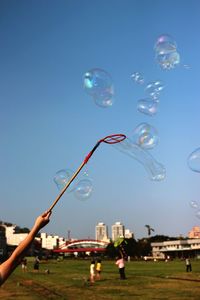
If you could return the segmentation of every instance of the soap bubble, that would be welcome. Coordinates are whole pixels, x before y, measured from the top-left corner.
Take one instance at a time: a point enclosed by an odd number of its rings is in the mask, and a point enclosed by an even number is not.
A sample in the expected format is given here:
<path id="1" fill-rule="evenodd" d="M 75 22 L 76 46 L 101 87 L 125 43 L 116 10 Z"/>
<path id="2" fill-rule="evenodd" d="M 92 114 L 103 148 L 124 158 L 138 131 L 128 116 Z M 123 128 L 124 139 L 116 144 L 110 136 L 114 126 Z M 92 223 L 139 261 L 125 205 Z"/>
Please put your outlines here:
<path id="1" fill-rule="evenodd" d="M 84 74 L 83 83 L 84 81 L 84 88 L 87 93 L 91 96 L 92 96 L 95 102 L 98 106 L 104 107 L 108 107 L 112 105 L 113 103 L 114 90 L 112 78 L 108 72 L 102 69 L 96 68 L 95 68 L 88 71 Z"/>
<path id="2" fill-rule="evenodd" d="M 196 217 L 200 219 L 200 211 L 199 209 L 196 213 Z"/>
<path id="3" fill-rule="evenodd" d="M 200 148 L 198 148 L 190 154 L 187 160 L 188 165 L 191 170 L 195 172 L 200 172 Z"/>
<path id="4" fill-rule="evenodd" d="M 141 73 L 137 72 L 135 72 L 131 75 L 131 79 L 136 83 L 139 84 L 143 84 L 144 83 L 144 79 Z"/>
<path id="5" fill-rule="evenodd" d="M 164 88 L 164 86 L 162 82 L 158 80 L 150 82 L 146 85 L 145 91 L 148 96 L 154 100 L 158 100 L 160 95 L 160 93 Z"/>
<path id="6" fill-rule="evenodd" d="M 195 209 L 199 208 L 198 207 L 198 205 L 196 201 L 191 201 L 190 204 L 191 207 Z"/>
<path id="7" fill-rule="evenodd" d="M 166 175 L 166 170 L 164 166 L 160 163 L 155 160 L 152 155 L 149 154 L 149 152 L 135 144 L 128 138 L 125 139 L 125 140 L 119 143 L 113 145 L 116 149 L 125 154 L 136 160 L 144 166 L 149 175 L 149 178 L 154 181 L 160 181 L 165 179 Z"/>
<path id="8" fill-rule="evenodd" d="M 158 143 L 158 139 L 159 140 L 157 131 L 154 127 L 147 123 L 140 123 L 134 130 L 133 137 L 130 139 L 136 144 L 144 149 L 151 149 L 155 147 Z"/>
<path id="9" fill-rule="evenodd" d="M 156 102 L 155 100 L 148 98 L 144 98 L 146 99 L 142 99 L 138 100 L 137 106 L 137 110 L 142 113 L 144 113 L 144 114 L 152 116 L 156 114 L 158 110 L 159 103 L 158 98 Z"/>
<path id="10" fill-rule="evenodd" d="M 73 176 L 74 172 L 70 169 L 63 169 L 58 171 L 57 171 L 53 179 L 59 190 L 62 190 L 71 178 Z M 76 180 L 72 182 L 68 188 L 67 191 L 70 192 L 74 190 L 77 183 L 77 180 Z"/>
<path id="11" fill-rule="evenodd" d="M 173 37 L 168 34 L 164 34 L 159 36 L 155 44 L 154 49 L 157 52 L 155 53 L 163 54 L 167 54 L 176 51 L 177 47 L 176 41 L 175 41 Z"/>
<path id="12" fill-rule="evenodd" d="M 92 181 L 88 178 L 86 178 L 81 180 L 80 180 L 76 186 L 74 193 L 74 194 L 77 198 L 81 200 L 85 200 L 89 198 L 91 196 L 93 189 Z"/>
<path id="13" fill-rule="evenodd" d="M 113 105 L 114 101 L 112 88 L 109 90 L 103 91 L 97 95 L 96 94 L 93 98 L 95 102 L 98 106 L 103 107 L 105 108 Z"/>
<path id="14" fill-rule="evenodd" d="M 156 54 L 156 60 L 157 62 L 163 70 L 164 69 L 169 70 L 174 68 L 180 64 L 180 54 L 176 51 L 171 53 L 165 54 Z"/>
<path id="15" fill-rule="evenodd" d="M 180 55 L 178 51 L 177 50 L 177 46 L 176 42 L 173 37 L 167 34 L 159 36 L 156 42 L 154 47 L 155 53 L 155 59 L 162 69 L 169 70 L 174 68 L 180 64 Z"/>

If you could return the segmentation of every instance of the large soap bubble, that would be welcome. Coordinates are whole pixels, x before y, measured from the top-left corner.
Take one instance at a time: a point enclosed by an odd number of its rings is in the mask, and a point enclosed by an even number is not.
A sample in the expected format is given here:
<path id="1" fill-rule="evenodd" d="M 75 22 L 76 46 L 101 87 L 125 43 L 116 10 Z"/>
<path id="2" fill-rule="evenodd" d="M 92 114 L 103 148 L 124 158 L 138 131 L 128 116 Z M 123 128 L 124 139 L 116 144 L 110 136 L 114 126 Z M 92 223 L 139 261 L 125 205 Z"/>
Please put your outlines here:
<path id="1" fill-rule="evenodd" d="M 158 143 L 158 139 L 159 140 L 157 131 L 154 127 L 147 123 L 142 123 L 138 125 L 134 130 L 133 136 L 131 138 L 132 141 L 139 146 L 144 149 L 151 149 L 155 147 Z"/>
<path id="2" fill-rule="evenodd" d="M 137 110 L 142 113 L 148 115 L 152 116 L 156 114 L 158 111 L 159 103 L 158 98 L 156 101 L 150 98 L 144 98 L 146 99 L 142 99 L 138 100 L 137 106 Z"/>
<path id="3" fill-rule="evenodd" d="M 108 72 L 102 69 L 98 68 L 95 68 L 88 71 L 84 74 L 83 83 L 84 81 L 84 88 L 87 93 L 91 96 L 92 96 L 95 102 L 98 106 L 104 107 L 108 107 L 112 105 L 113 103 L 114 90 L 113 83 L 111 76 Z"/>
<path id="4" fill-rule="evenodd" d="M 74 193 L 77 198 L 81 200 L 85 200 L 89 198 L 91 195 L 93 190 L 93 186 L 92 181 L 88 178 L 84 178 L 86 179 L 81 179 L 78 183 L 75 190 L 74 189 Z"/>
<path id="5" fill-rule="evenodd" d="M 164 166 L 161 163 L 157 162 L 149 152 L 135 144 L 128 138 L 125 139 L 125 140 L 120 143 L 118 143 L 114 145 L 113 146 L 121 152 L 127 155 L 141 163 L 145 168 L 149 175 L 149 178 L 154 181 L 160 181 L 165 179 L 166 175 L 166 170 Z"/>
<path id="6" fill-rule="evenodd" d="M 189 156 L 187 160 L 188 165 L 191 170 L 195 172 L 199 172 L 200 174 L 200 148 L 198 148 L 192 152 Z"/>
<path id="7" fill-rule="evenodd" d="M 57 171 L 53 179 L 56 185 L 59 190 L 62 190 L 71 178 L 73 176 L 74 172 L 70 169 L 64 169 Z M 69 192 L 73 192 L 76 187 L 76 185 L 78 181 L 77 177 L 70 185 L 67 190 Z"/>

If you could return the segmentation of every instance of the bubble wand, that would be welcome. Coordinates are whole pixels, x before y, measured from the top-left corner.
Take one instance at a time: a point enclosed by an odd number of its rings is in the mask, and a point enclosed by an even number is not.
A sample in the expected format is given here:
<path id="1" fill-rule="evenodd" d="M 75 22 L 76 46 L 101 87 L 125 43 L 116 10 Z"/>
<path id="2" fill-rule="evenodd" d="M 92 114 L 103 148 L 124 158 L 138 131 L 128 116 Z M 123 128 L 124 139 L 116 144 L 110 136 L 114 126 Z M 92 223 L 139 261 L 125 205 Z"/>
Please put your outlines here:
<path id="1" fill-rule="evenodd" d="M 91 157 L 96 149 L 97 149 L 102 142 L 106 143 L 107 144 L 114 144 L 122 142 L 126 137 L 124 134 L 114 134 L 112 135 L 106 136 L 106 137 L 98 141 L 91 151 L 88 154 L 85 158 L 84 160 L 77 170 L 70 179 L 57 197 L 53 203 L 48 210 L 48 212 L 52 211 L 52 210 L 62 196 L 65 192 L 69 186 L 77 176 L 81 170 Z"/>

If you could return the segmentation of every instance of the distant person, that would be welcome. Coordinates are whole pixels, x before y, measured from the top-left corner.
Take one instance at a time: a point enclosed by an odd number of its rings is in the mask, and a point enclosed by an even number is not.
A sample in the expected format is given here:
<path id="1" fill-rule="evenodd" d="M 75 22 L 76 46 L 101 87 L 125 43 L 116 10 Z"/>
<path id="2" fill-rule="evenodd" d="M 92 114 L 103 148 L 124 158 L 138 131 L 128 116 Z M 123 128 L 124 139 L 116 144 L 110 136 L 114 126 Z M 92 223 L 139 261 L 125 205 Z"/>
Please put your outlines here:
<path id="1" fill-rule="evenodd" d="M 120 278 L 121 280 L 125 280 L 126 279 L 125 272 L 125 262 L 123 257 L 117 257 L 116 260 L 115 264 L 118 266 Z"/>
<path id="2" fill-rule="evenodd" d="M 99 281 L 100 280 L 102 267 L 101 260 L 102 259 L 98 259 L 97 261 L 96 270 L 96 277 Z"/>
<path id="3" fill-rule="evenodd" d="M 90 282 L 93 283 L 95 282 L 95 262 L 96 261 L 92 260 L 90 266 Z"/>
<path id="4" fill-rule="evenodd" d="M 22 258 L 23 258 L 34 239 L 37 234 L 40 230 L 42 228 L 47 224 L 49 223 L 49 219 L 51 214 L 51 212 L 45 212 L 40 216 L 36 219 L 35 223 L 31 230 L 27 236 L 18 246 L 7 260 L 0 265 L 0 285 L 2 285 L 5 281 L 15 269 L 21 262 Z"/>
<path id="5" fill-rule="evenodd" d="M 186 258 L 185 261 L 186 268 L 186 272 L 191 272 L 192 271 L 192 267 L 191 262 L 189 258 Z"/>
<path id="6" fill-rule="evenodd" d="M 21 262 L 22 271 L 25 272 L 27 271 L 27 259 L 25 258 L 23 258 Z"/>
<path id="7" fill-rule="evenodd" d="M 34 269 L 34 271 L 39 271 L 39 267 L 40 261 L 38 256 L 36 256 L 33 267 Z"/>

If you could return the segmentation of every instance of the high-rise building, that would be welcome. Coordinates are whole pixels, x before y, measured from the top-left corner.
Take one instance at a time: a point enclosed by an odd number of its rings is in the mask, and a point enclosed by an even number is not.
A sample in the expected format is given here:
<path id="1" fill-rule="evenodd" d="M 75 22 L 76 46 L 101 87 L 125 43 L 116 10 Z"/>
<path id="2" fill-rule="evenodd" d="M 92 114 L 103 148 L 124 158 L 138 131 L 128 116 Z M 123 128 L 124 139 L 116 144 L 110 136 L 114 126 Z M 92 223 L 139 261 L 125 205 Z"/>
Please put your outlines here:
<path id="1" fill-rule="evenodd" d="M 113 226 L 112 224 L 112 240 L 115 241 L 116 239 L 120 237 L 124 237 L 125 235 L 125 229 L 124 225 L 120 222 L 116 222 Z"/>
<path id="2" fill-rule="evenodd" d="M 134 233 L 129 230 L 130 229 L 125 229 L 125 238 L 129 239 L 134 237 Z"/>
<path id="3" fill-rule="evenodd" d="M 95 237 L 96 235 L 96 240 L 104 241 L 108 241 L 108 229 L 107 225 L 106 225 L 102 222 L 101 222 L 97 224 L 96 227 L 96 232 Z"/>

